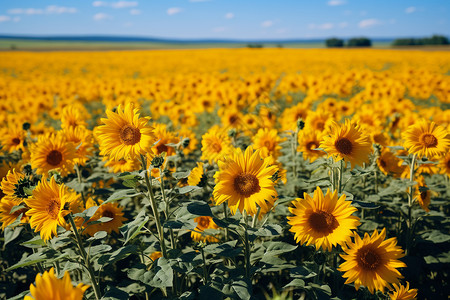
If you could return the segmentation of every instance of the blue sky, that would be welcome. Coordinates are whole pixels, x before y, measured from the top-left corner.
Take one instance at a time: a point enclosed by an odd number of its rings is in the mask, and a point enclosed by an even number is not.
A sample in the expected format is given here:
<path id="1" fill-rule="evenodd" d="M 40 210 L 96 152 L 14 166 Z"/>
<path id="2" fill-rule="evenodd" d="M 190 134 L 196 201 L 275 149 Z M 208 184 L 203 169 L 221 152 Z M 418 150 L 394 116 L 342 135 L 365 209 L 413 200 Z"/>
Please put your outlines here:
<path id="1" fill-rule="evenodd" d="M 366 36 L 371 37 L 415 37 L 436 34 L 450 35 L 450 0 L 409 1 L 397 0 L 285 0 L 151 0 L 129 1 L 43 0 L 0 0 L 0 34 L 31 35 L 114 35 L 192 39 L 200 38 L 239 39 L 280 39 Z"/>

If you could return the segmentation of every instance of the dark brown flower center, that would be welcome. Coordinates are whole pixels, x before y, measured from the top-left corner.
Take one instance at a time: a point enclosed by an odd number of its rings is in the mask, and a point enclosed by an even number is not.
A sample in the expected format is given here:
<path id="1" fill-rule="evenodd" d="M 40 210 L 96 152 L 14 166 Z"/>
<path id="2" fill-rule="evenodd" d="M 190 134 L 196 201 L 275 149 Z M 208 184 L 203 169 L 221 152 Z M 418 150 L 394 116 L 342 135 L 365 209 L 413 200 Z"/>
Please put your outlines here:
<path id="1" fill-rule="evenodd" d="M 46 158 L 47 163 L 53 166 L 58 166 L 61 162 L 63 158 L 61 152 L 57 150 L 53 150 L 49 152 Z"/>
<path id="2" fill-rule="evenodd" d="M 264 141 L 263 145 L 269 150 L 273 150 L 274 146 L 272 142 L 268 140 Z"/>
<path id="3" fill-rule="evenodd" d="M 420 191 L 420 196 L 421 200 L 425 200 L 427 199 L 428 191 L 429 190 L 425 190 L 421 192 Z"/>
<path id="4" fill-rule="evenodd" d="M 59 199 L 55 198 L 54 198 L 50 200 L 50 201 L 47 208 L 47 211 L 49 215 L 52 219 L 57 219 L 58 213 L 60 209 L 61 203 Z"/>
<path id="5" fill-rule="evenodd" d="M 331 213 L 324 211 L 316 211 L 318 212 L 314 212 L 308 217 L 308 222 L 312 229 L 316 231 L 324 234 L 328 234 L 332 233 L 334 229 L 336 229 L 339 225 L 338 221 L 336 219 Z"/>
<path id="6" fill-rule="evenodd" d="M 102 217 L 106 217 L 111 218 L 113 219 L 115 215 L 114 214 L 114 213 L 108 210 L 106 210 L 102 212 Z M 107 222 L 113 221 L 111 220 Z"/>
<path id="7" fill-rule="evenodd" d="M 380 161 L 380 166 L 384 168 L 386 168 L 387 164 L 385 160 L 381 159 L 380 159 L 379 163 Z"/>
<path id="8" fill-rule="evenodd" d="M 248 197 L 260 191 L 259 181 L 257 177 L 254 175 L 245 173 L 241 173 L 234 178 L 234 190 L 238 193 L 246 197 Z"/>
<path id="9" fill-rule="evenodd" d="M 231 125 L 233 125 L 238 122 L 239 117 L 235 115 L 233 115 L 229 117 L 229 121 Z"/>
<path id="10" fill-rule="evenodd" d="M 434 135 L 430 134 L 424 134 L 422 137 L 422 143 L 423 143 L 425 147 L 429 148 L 436 147 L 438 145 L 438 141 L 436 137 Z"/>
<path id="11" fill-rule="evenodd" d="M 211 147 L 215 153 L 219 153 L 222 149 L 221 145 L 219 143 L 215 142 L 216 143 L 211 144 Z"/>
<path id="12" fill-rule="evenodd" d="M 353 147 L 352 143 L 349 139 L 345 138 L 341 138 L 335 142 L 335 146 L 337 150 L 341 153 L 346 155 L 350 155 L 352 153 Z"/>
<path id="13" fill-rule="evenodd" d="M 167 146 L 163 143 L 159 143 L 156 147 L 157 151 L 157 155 L 159 155 L 163 153 L 164 152 L 166 152 L 167 153 L 169 149 L 168 146 Z"/>
<path id="14" fill-rule="evenodd" d="M 128 124 L 126 125 L 120 129 L 120 134 L 119 134 L 121 142 L 127 145 L 133 145 L 139 142 L 141 138 L 141 134 L 139 129 L 133 126 L 133 125 Z"/>
<path id="15" fill-rule="evenodd" d="M 363 269 L 372 271 L 377 269 L 382 263 L 382 259 L 380 255 L 376 250 L 377 249 L 373 249 L 368 246 L 364 246 L 358 250 L 356 255 L 356 259 L 359 267 L 363 268 Z"/>
<path id="16" fill-rule="evenodd" d="M 448 169 L 449 168 L 450 170 L 450 159 L 448 159 L 446 163 Z"/>
<path id="17" fill-rule="evenodd" d="M 209 219 L 206 217 L 201 217 L 198 223 L 199 228 L 203 229 L 208 228 L 209 224 Z"/>
<path id="18" fill-rule="evenodd" d="M 306 145 L 307 150 L 312 151 L 318 151 L 313 149 L 318 148 L 319 145 L 314 141 L 310 141 L 312 142 L 308 142 Z"/>
<path id="19" fill-rule="evenodd" d="M 12 141 L 13 144 L 18 145 L 20 144 L 21 140 L 18 138 L 13 138 Z"/>
<path id="20" fill-rule="evenodd" d="M 316 124 L 316 129 L 321 130 L 319 131 L 323 131 L 325 126 L 325 123 L 322 121 L 317 121 Z"/>

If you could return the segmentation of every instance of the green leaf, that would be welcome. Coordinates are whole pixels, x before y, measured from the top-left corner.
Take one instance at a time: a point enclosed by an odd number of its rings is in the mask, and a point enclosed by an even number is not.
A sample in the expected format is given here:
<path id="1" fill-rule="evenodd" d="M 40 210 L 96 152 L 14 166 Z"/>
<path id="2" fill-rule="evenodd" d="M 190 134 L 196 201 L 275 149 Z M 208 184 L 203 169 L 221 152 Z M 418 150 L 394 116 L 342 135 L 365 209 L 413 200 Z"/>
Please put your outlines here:
<path id="1" fill-rule="evenodd" d="M 353 206 L 358 208 L 369 209 L 377 209 L 381 206 L 379 206 L 374 203 L 361 201 L 355 200 L 353 200 L 352 203 Z"/>
<path id="2" fill-rule="evenodd" d="M 183 172 L 176 172 L 172 174 L 172 178 L 173 177 L 177 180 L 183 179 L 188 177 L 190 175 L 190 171 L 187 171 Z"/>
<path id="3" fill-rule="evenodd" d="M 263 244 L 266 246 L 266 251 L 264 255 L 278 255 L 283 253 L 290 252 L 294 251 L 299 246 L 289 244 L 284 242 L 280 242 L 276 241 L 278 242 L 267 242 Z"/>
<path id="4" fill-rule="evenodd" d="M 122 184 L 126 187 L 132 188 L 136 188 L 137 187 L 139 183 L 138 180 L 133 178 L 134 179 L 128 179 L 123 181 Z"/>
<path id="5" fill-rule="evenodd" d="M 189 213 L 196 215 L 203 216 L 208 216 L 212 217 L 213 216 L 212 213 L 210 206 L 206 203 L 205 202 L 195 201 L 196 202 L 191 202 L 187 205 L 187 209 Z"/>
<path id="6" fill-rule="evenodd" d="M 9 213 L 10 214 L 12 214 L 17 211 L 26 207 L 25 205 L 21 204 L 19 205 L 17 205 L 12 208 Z"/>
<path id="7" fill-rule="evenodd" d="M 21 243 L 21 245 L 30 248 L 39 248 L 46 245 L 44 241 L 41 238 L 39 234 L 31 239 L 25 242 Z"/>
<path id="8" fill-rule="evenodd" d="M 99 231 L 95 233 L 94 236 L 91 237 L 87 239 L 87 241 L 91 241 L 100 240 L 106 237 L 107 236 L 107 232 L 105 231 Z"/>
<path id="9" fill-rule="evenodd" d="M 238 281 L 234 281 L 232 284 L 232 288 L 236 293 L 239 297 L 240 299 L 245 300 L 250 300 L 252 292 L 251 291 L 251 285 L 249 285 L 246 281 L 240 280 Z"/>
<path id="10" fill-rule="evenodd" d="M 126 257 L 131 254 L 136 253 L 137 249 L 137 245 L 127 245 L 129 246 L 122 247 L 110 254 L 105 254 L 100 257 L 99 256 L 98 263 L 103 265 L 108 263 L 111 264 Z"/>
<path id="11" fill-rule="evenodd" d="M 305 286 L 305 282 L 302 279 L 296 278 L 294 279 L 289 283 L 282 288 L 285 289 L 291 287 L 296 288 L 300 288 Z"/>
<path id="12" fill-rule="evenodd" d="M 47 260 L 48 256 L 47 254 L 43 252 L 39 252 L 37 253 L 31 254 L 31 255 L 27 257 L 22 259 L 17 263 L 10 267 L 6 269 L 6 271 L 10 271 L 15 269 L 27 266 L 36 264 Z"/>
<path id="13" fill-rule="evenodd" d="M 140 231 L 144 225 L 148 222 L 149 218 L 146 214 L 144 210 L 142 210 L 135 218 L 132 222 L 127 223 L 120 228 L 120 233 L 124 236 L 125 240 L 124 245 L 126 244 L 137 236 L 141 231 Z"/>
<path id="14" fill-rule="evenodd" d="M 257 236 L 263 236 L 267 237 L 272 236 L 276 236 L 281 235 L 282 231 L 282 227 L 280 225 L 276 224 L 265 224 L 254 233 Z"/>
<path id="15" fill-rule="evenodd" d="M 102 203 L 104 204 L 120 200 L 126 198 L 131 198 L 141 194 L 136 192 L 134 189 L 123 189 L 115 192 L 110 196 L 109 196 L 107 200 Z"/>
<path id="16" fill-rule="evenodd" d="M 224 257 L 234 257 L 240 254 L 242 250 L 242 247 L 236 247 L 237 241 L 238 240 L 233 240 L 235 241 L 232 241 L 220 244 L 215 244 L 207 245 L 204 249 L 205 253 L 213 254 Z"/>
<path id="17" fill-rule="evenodd" d="M 186 187 L 182 187 L 178 189 L 178 193 L 180 194 L 184 194 L 194 191 L 202 189 L 203 188 L 201 188 L 197 186 L 184 186 Z"/>
<path id="18" fill-rule="evenodd" d="M 104 300 L 116 300 L 129 299 L 130 295 L 124 291 L 117 288 L 113 286 L 106 286 L 108 287 L 104 290 L 106 291 L 104 295 L 101 299 Z"/>
<path id="19" fill-rule="evenodd" d="M 13 241 L 18 237 L 20 236 L 20 234 L 24 228 L 25 227 L 16 227 L 14 228 L 6 227 L 4 231 L 4 246 Z"/>
<path id="20" fill-rule="evenodd" d="M 430 241 L 434 243 L 444 243 L 450 241 L 450 235 L 445 234 L 441 232 L 438 230 L 432 230 L 431 232 L 427 232 L 421 235 L 426 240 Z"/>

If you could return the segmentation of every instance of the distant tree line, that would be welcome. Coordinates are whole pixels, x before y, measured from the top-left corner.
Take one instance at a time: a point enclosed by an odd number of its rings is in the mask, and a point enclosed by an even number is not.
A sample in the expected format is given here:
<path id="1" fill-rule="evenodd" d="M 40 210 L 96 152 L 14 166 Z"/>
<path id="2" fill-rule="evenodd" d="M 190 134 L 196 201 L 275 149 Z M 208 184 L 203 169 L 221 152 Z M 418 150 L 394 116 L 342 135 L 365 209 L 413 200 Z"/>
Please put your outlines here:
<path id="1" fill-rule="evenodd" d="M 406 46 L 425 45 L 447 45 L 449 44 L 449 40 L 447 37 L 439 35 L 433 35 L 432 37 L 418 38 L 405 38 L 395 39 L 392 44 L 394 46 Z"/>
<path id="2" fill-rule="evenodd" d="M 363 37 L 360 37 L 356 38 L 352 38 L 347 41 L 347 47 L 371 47 L 372 43 L 370 39 Z M 332 48 L 337 47 L 344 47 L 345 45 L 344 41 L 343 39 L 335 38 L 330 38 L 326 40 L 325 41 L 326 47 Z"/>

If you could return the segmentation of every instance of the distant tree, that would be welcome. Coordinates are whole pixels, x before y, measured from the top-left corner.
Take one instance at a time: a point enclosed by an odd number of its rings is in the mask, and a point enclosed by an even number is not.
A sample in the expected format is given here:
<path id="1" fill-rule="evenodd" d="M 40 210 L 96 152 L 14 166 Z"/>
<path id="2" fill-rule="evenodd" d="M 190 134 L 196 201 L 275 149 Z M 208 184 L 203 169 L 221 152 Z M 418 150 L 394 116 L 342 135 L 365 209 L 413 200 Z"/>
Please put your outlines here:
<path id="1" fill-rule="evenodd" d="M 371 47 L 372 45 L 372 43 L 370 39 L 364 37 L 361 37 L 357 38 L 351 38 L 348 42 L 347 46 L 350 47 Z"/>
<path id="2" fill-rule="evenodd" d="M 263 48 L 263 44 L 255 43 L 251 43 L 253 44 L 247 44 L 247 48 Z"/>
<path id="3" fill-rule="evenodd" d="M 396 39 L 392 42 L 392 46 L 404 46 L 419 45 L 419 40 L 412 38 L 399 38 L 401 39 Z"/>
<path id="4" fill-rule="evenodd" d="M 394 46 L 404 46 L 425 45 L 448 45 L 449 41 L 447 37 L 439 35 L 433 35 L 432 37 L 418 38 L 417 39 L 413 38 L 409 38 L 395 39 L 392 44 Z"/>
<path id="5" fill-rule="evenodd" d="M 334 38 L 330 38 L 325 40 L 326 47 L 330 48 L 333 47 L 343 47 L 344 45 L 344 41 L 342 39 Z"/>

